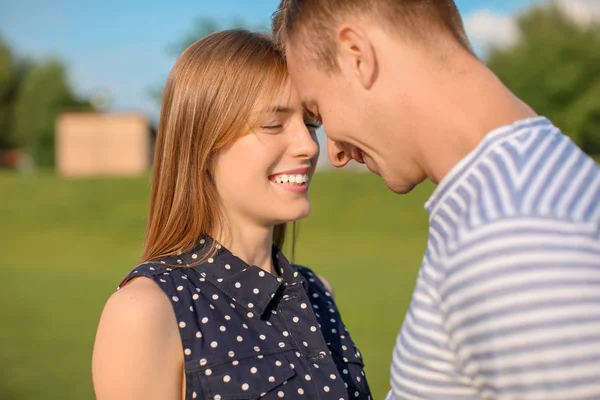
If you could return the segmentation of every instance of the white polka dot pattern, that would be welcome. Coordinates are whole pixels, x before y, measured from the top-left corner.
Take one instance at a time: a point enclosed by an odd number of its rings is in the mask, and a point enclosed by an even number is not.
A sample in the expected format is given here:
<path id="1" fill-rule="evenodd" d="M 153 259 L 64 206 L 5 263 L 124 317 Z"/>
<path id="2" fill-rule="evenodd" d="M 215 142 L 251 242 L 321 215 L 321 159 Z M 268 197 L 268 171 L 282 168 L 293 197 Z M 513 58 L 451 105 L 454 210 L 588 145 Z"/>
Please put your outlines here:
<path id="1" fill-rule="evenodd" d="M 246 264 L 223 247 L 206 259 L 204 248 L 200 246 L 172 258 L 168 257 L 138 266 L 126 279 L 136 276 L 146 276 L 155 280 L 171 301 L 184 347 L 183 352 L 186 363 L 186 383 L 192 399 L 259 398 L 272 399 L 277 398 L 370 399 L 370 393 L 363 369 L 362 357 L 347 333 L 331 296 L 320 280 L 309 269 L 290 265 L 280 253 L 274 258 L 280 277 L 269 274 L 257 267 Z M 204 264 L 196 264 L 199 258 L 206 260 Z"/>

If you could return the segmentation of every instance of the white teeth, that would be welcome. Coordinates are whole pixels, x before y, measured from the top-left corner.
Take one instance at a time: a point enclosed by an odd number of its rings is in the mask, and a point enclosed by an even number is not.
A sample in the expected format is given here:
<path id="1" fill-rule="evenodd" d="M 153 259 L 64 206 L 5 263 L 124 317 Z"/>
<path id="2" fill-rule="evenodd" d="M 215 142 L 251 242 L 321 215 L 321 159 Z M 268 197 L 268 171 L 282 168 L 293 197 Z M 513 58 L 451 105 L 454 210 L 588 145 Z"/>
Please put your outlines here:
<path id="1" fill-rule="evenodd" d="M 299 174 L 293 175 L 281 174 L 283 175 L 278 175 L 273 178 L 273 181 L 277 183 L 291 183 L 300 185 L 309 182 L 309 178 L 307 174 Z"/>

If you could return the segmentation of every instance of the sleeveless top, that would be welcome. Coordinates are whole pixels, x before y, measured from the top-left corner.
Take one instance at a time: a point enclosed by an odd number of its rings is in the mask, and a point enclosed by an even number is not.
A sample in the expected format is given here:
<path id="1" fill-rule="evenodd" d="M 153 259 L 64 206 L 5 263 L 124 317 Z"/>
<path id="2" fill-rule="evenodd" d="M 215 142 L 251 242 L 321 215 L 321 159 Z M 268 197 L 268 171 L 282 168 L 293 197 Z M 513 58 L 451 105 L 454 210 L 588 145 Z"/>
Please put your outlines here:
<path id="1" fill-rule="evenodd" d="M 202 240 L 198 246 L 186 253 L 141 264 L 128 274 L 119 288 L 132 278 L 142 276 L 152 279 L 167 296 L 174 310 L 183 347 L 186 382 L 185 399 L 241 400 L 246 399 L 353 399 L 370 400 L 371 396 L 364 370 L 362 357 L 343 323 L 334 301 L 323 283 L 308 268 L 290 264 L 278 248 L 273 247 L 273 261 L 279 277 L 269 274 L 257 266 L 249 265 L 218 244 L 218 254 L 198 266 L 197 261 L 210 242 Z"/>

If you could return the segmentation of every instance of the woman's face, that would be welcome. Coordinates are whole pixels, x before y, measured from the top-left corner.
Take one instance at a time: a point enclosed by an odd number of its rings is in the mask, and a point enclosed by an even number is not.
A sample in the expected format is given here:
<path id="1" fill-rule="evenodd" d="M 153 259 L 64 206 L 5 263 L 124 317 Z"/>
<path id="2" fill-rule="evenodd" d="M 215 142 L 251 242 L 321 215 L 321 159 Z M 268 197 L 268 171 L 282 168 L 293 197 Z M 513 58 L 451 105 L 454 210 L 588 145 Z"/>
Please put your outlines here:
<path id="1" fill-rule="evenodd" d="M 218 154 L 215 166 L 214 177 L 228 224 L 245 223 L 257 224 L 267 227 L 280 223 L 296 220 L 306 217 L 310 212 L 310 205 L 307 192 L 317 161 L 319 149 L 315 133 L 319 123 L 308 116 L 303 109 L 295 89 L 288 83 L 283 87 L 276 103 L 271 105 L 269 112 L 260 115 L 254 129 L 248 134 L 243 136 Z"/>

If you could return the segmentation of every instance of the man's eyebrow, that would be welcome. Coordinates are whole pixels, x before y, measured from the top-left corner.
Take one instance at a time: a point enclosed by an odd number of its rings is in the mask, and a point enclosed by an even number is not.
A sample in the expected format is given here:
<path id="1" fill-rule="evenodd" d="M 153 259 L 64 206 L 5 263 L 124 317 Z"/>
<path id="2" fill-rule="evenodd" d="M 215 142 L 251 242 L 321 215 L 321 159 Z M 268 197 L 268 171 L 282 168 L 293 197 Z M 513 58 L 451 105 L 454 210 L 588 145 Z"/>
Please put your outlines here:
<path id="1" fill-rule="evenodd" d="M 317 107 L 309 103 L 305 101 L 302 101 L 301 105 L 305 113 L 307 113 L 311 118 L 315 118 L 319 120 L 321 119 L 318 111 Z"/>

